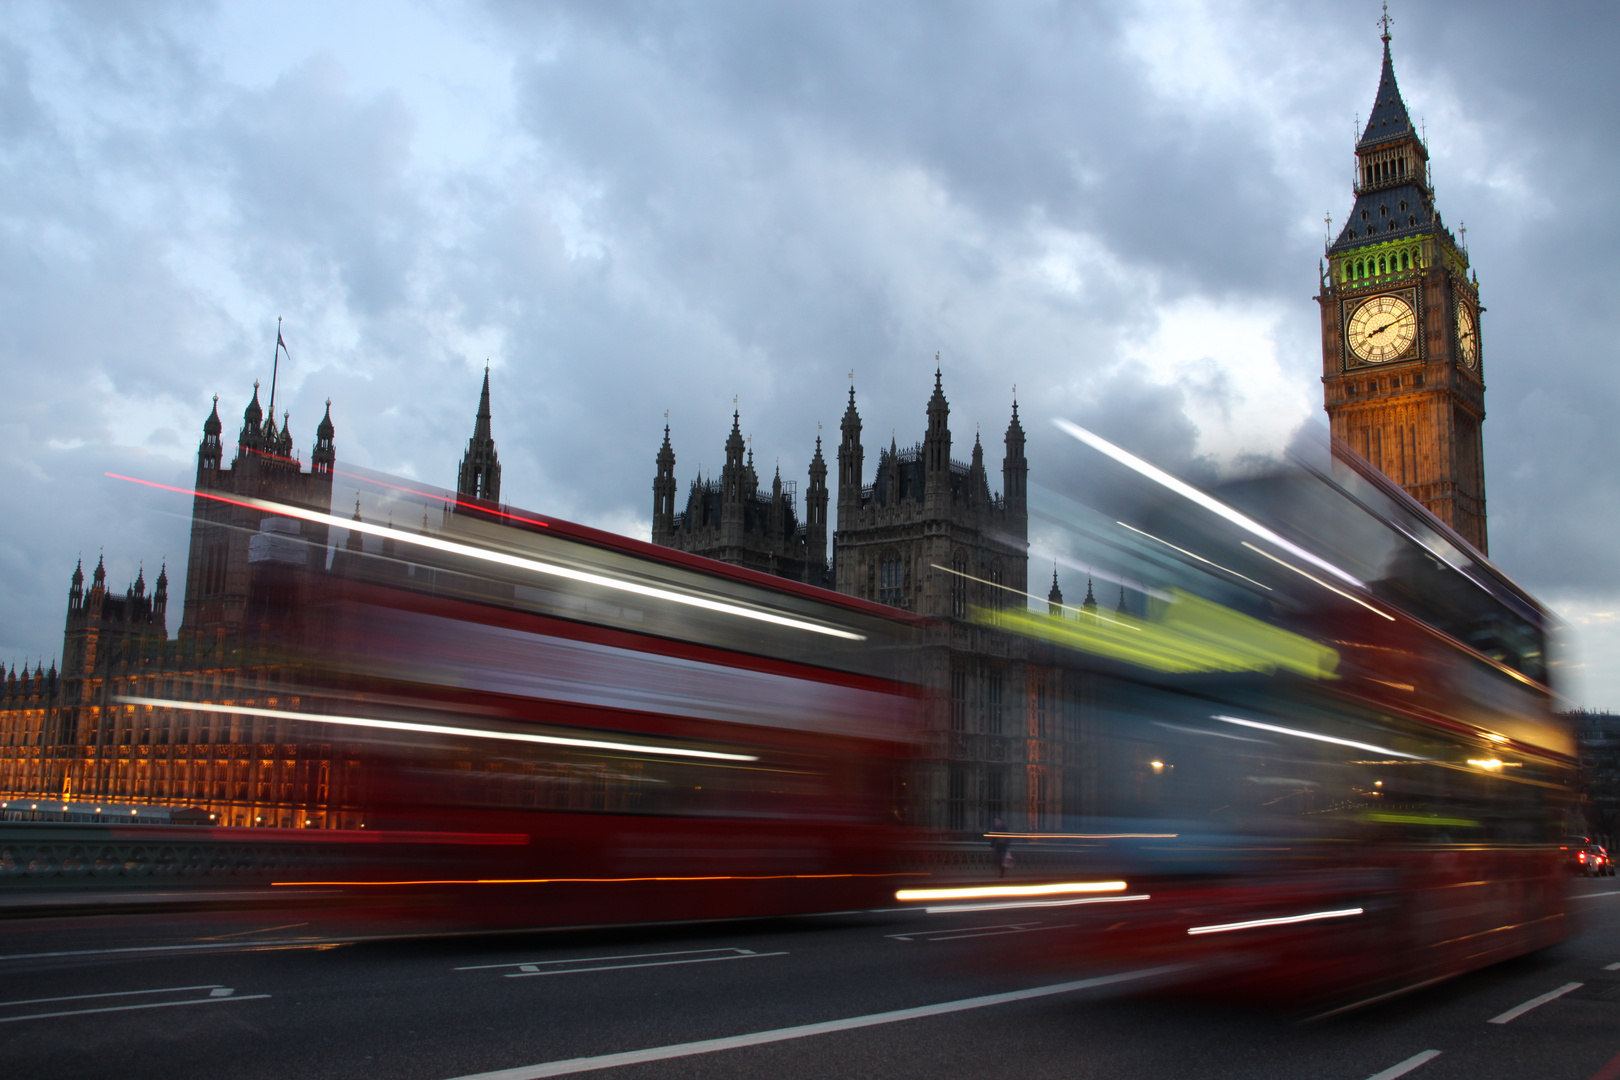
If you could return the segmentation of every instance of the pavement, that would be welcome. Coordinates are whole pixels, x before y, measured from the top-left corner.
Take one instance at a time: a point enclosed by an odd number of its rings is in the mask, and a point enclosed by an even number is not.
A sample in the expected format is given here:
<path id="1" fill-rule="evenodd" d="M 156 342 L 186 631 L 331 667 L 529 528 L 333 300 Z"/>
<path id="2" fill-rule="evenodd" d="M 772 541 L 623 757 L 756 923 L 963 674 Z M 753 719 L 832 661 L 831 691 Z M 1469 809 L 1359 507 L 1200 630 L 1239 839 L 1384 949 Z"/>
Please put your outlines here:
<path id="1" fill-rule="evenodd" d="M 0 1067 L 7 1078 L 323 1078 L 384 1076 L 411 1080 L 576 1075 L 625 1080 L 659 1077 L 1118 1078 L 1146 1077 L 1364 1080 L 1620 1079 L 1620 886 L 1599 878 L 1572 889 L 1581 929 L 1557 947 L 1326 1019 L 1168 996 L 1163 987 L 1175 974 L 1154 968 L 1039 974 L 1000 961 L 1040 941 L 1042 919 L 866 910 L 763 922 L 588 931 L 428 933 L 369 923 L 354 913 L 305 908 L 10 919 L 0 924 Z"/>

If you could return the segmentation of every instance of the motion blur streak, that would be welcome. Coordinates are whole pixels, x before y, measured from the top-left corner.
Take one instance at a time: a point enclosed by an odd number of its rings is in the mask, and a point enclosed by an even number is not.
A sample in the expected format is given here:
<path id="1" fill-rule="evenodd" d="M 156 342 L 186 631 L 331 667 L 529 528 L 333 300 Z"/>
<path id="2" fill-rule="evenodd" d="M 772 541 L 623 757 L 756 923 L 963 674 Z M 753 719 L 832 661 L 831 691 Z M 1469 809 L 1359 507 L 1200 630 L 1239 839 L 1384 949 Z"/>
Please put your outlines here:
<path id="1" fill-rule="evenodd" d="M 461 555 L 570 580 L 736 616 L 850 640 L 863 640 L 862 635 L 704 597 L 685 594 L 519 556 L 485 549 L 436 537 L 412 534 L 390 527 L 249 497 L 241 501 L 257 509 L 341 528 L 351 529 L 385 539 L 389 538 L 448 553 Z"/>
<path id="2" fill-rule="evenodd" d="M 1268 541 L 1359 588 L 1365 587 L 1362 582 L 1347 572 L 1296 545 L 1245 515 L 1083 428 L 1064 419 L 1055 419 L 1054 423 L 1062 430 L 1120 463 L 1245 530 Z"/>
<path id="3" fill-rule="evenodd" d="M 180 709 L 219 714 L 236 714 L 266 718 L 382 729 L 616 751 L 661 756 L 671 756 L 728 761 L 758 761 L 757 756 L 682 748 L 541 735 L 536 734 L 311 713 L 300 713 L 281 710 L 118 695 L 114 700 L 122 704 Z"/>
<path id="4" fill-rule="evenodd" d="M 1087 613 L 1079 619 L 1057 619 L 1029 612 L 973 609 L 979 623 L 1002 626 L 1028 636 L 1159 671 L 1170 673 L 1215 672 L 1290 672 L 1314 679 L 1333 679 L 1340 659 L 1338 652 L 1317 642 L 1178 589 L 1170 589 L 1171 604 L 1155 605 L 1147 618 L 1120 617 L 1105 620 Z"/>
<path id="5" fill-rule="evenodd" d="M 1370 611 L 1391 622 L 1395 621 L 1393 616 L 1338 588 L 1270 553 L 1252 544 L 1244 541 L 1244 547 L 1259 554 L 1333 592 L 1360 605 Z"/>
<path id="6" fill-rule="evenodd" d="M 1162 538 L 1130 525 L 1122 521 L 1115 521 L 1120 526 L 1163 545 L 1200 562 L 1213 567 L 1267 591 L 1272 591 L 1271 587 L 1186 549 L 1178 546 Z"/>
<path id="7" fill-rule="evenodd" d="M 413 534 L 408 531 L 252 497 L 226 499 L 211 493 L 169 486 L 107 472 L 109 477 L 244 506 L 267 512 L 436 550 L 638 595 L 849 640 L 865 640 L 860 634 L 712 599 L 667 590 L 430 536 Z"/>
<path id="8" fill-rule="evenodd" d="M 602 884 L 656 882 L 742 881 L 809 880 L 920 876 L 929 876 L 925 873 L 884 872 L 880 873 L 835 873 L 811 874 L 608 877 L 515 878 L 507 879 L 441 879 L 356 881 L 280 881 L 271 883 L 276 887 L 343 886 L 368 886 L 479 885 L 504 884 Z"/>
<path id="9" fill-rule="evenodd" d="M 1126 881 L 1050 883 L 1037 885 L 964 887 L 931 889 L 899 890 L 895 894 L 898 901 L 917 901 L 1011 897 L 1047 896 L 1071 893 L 1122 892 L 1128 887 Z"/>
<path id="10" fill-rule="evenodd" d="M 1312 921 L 1350 917 L 1363 914 L 1363 908 L 1353 908 L 1298 915 L 1189 928 L 1188 935 L 1199 935 L 1294 924 Z"/>
<path id="11" fill-rule="evenodd" d="M 1222 715 L 1214 715 L 1212 719 L 1236 725 L 1283 734 L 1301 738 L 1355 748 L 1413 760 L 1425 761 L 1431 759 L 1378 746 L 1295 729 Z"/>
<path id="12" fill-rule="evenodd" d="M 1002 903 L 931 906 L 925 909 L 928 914 L 975 912 L 1030 908 L 1046 908 L 1150 900 L 1151 894 L 1136 894 L 1123 896 L 1091 897 L 1046 901 L 1017 901 Z"/>
<path id="13" fill-rule="evenodd" d="M 1107 833 L 1016 832 L 993 831 L 985 833 L 987 838 L 1004 837 L 1008 838 L 1065 840 L 1078 839 L 1087 840 L 1110 839 L 1170 839 L 1179 837 L 1179 833 L 1149 833 L 1131 832 Z"/>

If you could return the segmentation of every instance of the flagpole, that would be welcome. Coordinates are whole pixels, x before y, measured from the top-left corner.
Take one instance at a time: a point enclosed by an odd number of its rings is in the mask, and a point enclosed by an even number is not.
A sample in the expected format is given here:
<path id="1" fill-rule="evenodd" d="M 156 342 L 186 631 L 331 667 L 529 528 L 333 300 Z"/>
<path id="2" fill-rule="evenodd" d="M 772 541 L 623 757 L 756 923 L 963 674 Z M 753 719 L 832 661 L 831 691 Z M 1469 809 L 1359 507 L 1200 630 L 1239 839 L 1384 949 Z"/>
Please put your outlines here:
<path id="1" fill-rule="evenodd" d="M 278 317 L 277 341 L 275 351 L 273 355 L 273 372 L 268 414 L 272 422 L 274 415 L 275 393 L 279 360 L 279 356 L 284 347 L 281 332 L 282 317 Z"/>

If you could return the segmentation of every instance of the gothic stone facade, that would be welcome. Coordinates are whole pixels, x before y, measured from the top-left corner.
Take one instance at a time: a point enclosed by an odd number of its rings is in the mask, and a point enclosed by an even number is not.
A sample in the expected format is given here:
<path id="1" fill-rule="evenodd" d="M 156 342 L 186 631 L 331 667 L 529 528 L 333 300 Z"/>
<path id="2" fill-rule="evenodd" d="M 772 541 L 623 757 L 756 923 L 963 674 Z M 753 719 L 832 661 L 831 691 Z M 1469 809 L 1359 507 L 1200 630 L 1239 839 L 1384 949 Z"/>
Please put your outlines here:
<path id="1" fill-rule="evenodd" d="M 333 572 L 342 573 L 364 553 L 354 531 L 343 551 L 330 552 L 326 526 L 262 513 L 250 504 L 257 498 L 331 513 L 335 448 L 330 406 L 316 428 L 309 469 L 299 463 L 287 425 L 264 415 L 256 384 L 228 466 L 217 404 L 205 422 L 198 454 L 183 620 L 174 638 L 167 633 L 168 576 L 163 569 L 150 596 L 141 575 L 121 597 L 106 588 L 104 564 L 98 563 L 87 591 L 81 566 L 72 573 L 61 667 L 0 677 L 0 801 L 23 797 L 199 807 L 225 826 L 354 827 L 360 823 L 350 794 L 359 746 L 311 742 L 287 721 L 179 708 L 152 708 L 127 699 L 186 700 L 298 712 L 299 670 L 271 631 L 295 630 L 314 598 L 306 594 L 331 555 Z M 499 499 L 500 468 L 491 431 L 487 370 L 472 437 L 458 472 L 458 501 Z M 391 542 L 382 543 L 380 565 L 395 569 Z"/>
<path id="2" fill-rule="evenodd" d="M 140 576 L 122 598 L 108 591 L 100 562 L 86 591 L 82 569 L 75 569 L 69 592 L 61 672 L 0 685 L 0 798 L 34 797 L 200 807 L 221 824 L 294 827 L 343 825 L 345 748 L 310 744 L 280 721 L 183 709 L 149 707 L 128 699 L 193 700 L 297 710 L 297 672 L 258 630 L 308 602 L 275 587 L 289 560 L 301 566 L 325 551 L 326 528 L 266 515 L 243 503 L 257 497 L 329 511 L 335 456 L 330 408 L 318 425 L 309 470 L 300 465 L 287 428 L 264 416 L 255 386 L 230 464 L 226 466 L 216 399 L 199 446 L 184 615 L 176 637 L 167 635 L 167 574 L 161 571 L 150 597 Z"/>
<path id="3" fill-rule="evenodd" d="M 872 483 L 865 482 L 862 426 L 852 388 L 838 448 L 837 517 L 831 568 L 824 562 L 829 494 L 820 440 L 811 461 L 805 525 L 794 526 L 792 488 L 776 477 L 769 495 L 760 493 L 735 414 L 720 481 L 693 480 L 684 513 L 674 513 L 675 461 L 667 426 L 654 481 L 653 542 L 931 616 L 939 621 L 918 662 L 921 678 L 941 702 L 928 753 L 912 778 L 912 811 L 920 823 L 957 831 L 982 831 L 1000 820 L 1010 828 L 1060 828 L 1063 815 L 1077 813 L 1082 790 L 1080 741 L 1088 685 L 1082 675 L 1039 660 L 1027 642 L 987 625 L 982 613 L 1027 605 L 1027 463 L 1016 403 L 1005 436 L 1001 495 L 991 492 L 982 446 L 976 438 L 969 462 L 953 460 L 948 403 L 937 371 L 923 440 L 911 447 L 880 450 Z"/>
<path id="4" fill-rule="evenodd" d="M 750 449 L 746 454 L 738 414 L 734 412 L 732 431 L 725 445 L 725 463 L 719 479 L 693 478 L 683 511 L 675 512 L 677 485 L 674 473 L 675 459 L 667 424 L 656 462 L 652 539 L 654 543 L 824 588 L 831 585 L 831 573 L 827 561 L 827 470 L 818 438 L 810 467 L 804 523 L 797 522 L 795 483 L 783 481 L 778 468 L 769 494 L 761 493 Z"/>
<path id="5" fill-rule="evenodd" d="M 838 450 L 837 526 L 831 567 L 827 562 L 827 470 L 819 437 L 810 465 L 804 524 L 796 522 L 796 486 L 776 475 L 769 494 L 762 493 L 735 414 L 720 480 L 693 479 L 683 511 L 676 513 L 675 457 L 667 428 L 656 460 L 652 542 L 938 618 L 966 618 L 971 607 L 991 609 L 1024 602 L 1027 589 L 1027 464 L 1016 402 L 1006 436 L 1006 454 L 1002 462 L 1003 494 L 991 493 L 981 445 L 976 438 L 970 462 L 952 460 L 949 409 L 938 373 L 927 409 L 928 426 L 922 442 L 903 450 L 893 443 L 879 454 L 873 483 L 865 484 L 861 424 L 852 387 Z"/>
<path id="6" fill-rule="evenodd" d="M 927 406 L 927 429 L 921 443 L 902 451 L 895 443 L 880 453 L 872 485 L 863 484 L 864 450 L 853 388 L 843 420 L 839 452 L 838 526 L 835 541 L 835 570 L 837 591 L 939 618 L 965 618 L 972 608 L 1024 607 L 1027 599 L 1027 465 L 1016 403 L 1005 437 L 1006 452 L 1002 462 L 1003 494 L 994 496 L 989 487 L 981 443 L 975 439 L 970 463 L 952 460 L 948 405 L 939 374 Z"/>

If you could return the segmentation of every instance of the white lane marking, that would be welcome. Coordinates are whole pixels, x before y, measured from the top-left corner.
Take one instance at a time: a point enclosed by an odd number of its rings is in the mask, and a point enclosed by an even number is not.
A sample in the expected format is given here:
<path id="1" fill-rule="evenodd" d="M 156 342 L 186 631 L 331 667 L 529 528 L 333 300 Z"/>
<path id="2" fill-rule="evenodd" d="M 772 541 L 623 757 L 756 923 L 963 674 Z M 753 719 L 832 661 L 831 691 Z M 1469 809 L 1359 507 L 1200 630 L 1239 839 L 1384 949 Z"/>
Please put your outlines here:
<path id="1" fill-rule="evenodd" d="M 511 978 L 582 973 L 628 969 L 697 964 L 709 962 L 761 958 L 788 955 L 786 951 L 759 953 L 749 952 L 739 955 L 708 956 L 666 961 L 654 961 L 626 964 L 565 968 L 559 968 L 547 971 L 521 971 L 503 976 Z"/>
<path id="2" fill-rule="evenodd" d="M 527 961 L 457 967 L 452 970 L 459 971 L 486 970 L 510 967 L 527 969 L 533 966 L 578 964 L 598 962 L 665 958 L 678 956 L 701 955 L 719 953 L 742 954 L 752 954 L 752 950 L 733 948 L 712 948 L 695 950 L 681 950 L 642 954 L 627 954 L 608 956 L 541 961 Z"/>
<path id="3" fill-rule="evenodd" d="M 220 983 L 202 985 L 119 992 L 108 992 L 0 1002 L 0 1008 L 8 1008 L 17 1006 L 110 997 L 132 996 L 207 990 L 211 991 L 220 988 Z"/>
<path id="4" fill-rule="evenodd" d="M 1441 1051 L 1435 1050 L 1427 1050 L 1413 1056 L 1397 1064 L 1370 1076 L 1367 1080 L 1395 1080 L 1399 1077 L 1403 1076 L 1436 1057 L 1440 1056 Z"/>
<path id="5" fill-rule="evenodd" d="M 1523 1003 L 1489 1020 L 1490 1024 L 1505 1024 L 1536 1008 L 1583 986 L 1581 982 L 1571 982 Z"/>
<path id="6" fill-rule="evenodd" d="M 226 997 L 213 997 L 185 1000 L 73 1010 L 5 1017 L 0 1017 L 0 1023 L 16 1022 L 124 1011 L 133 1011 L 169 1007 L 226 1003 L 270 998 L 270 994 L 242 995 L 234 995 Z"/>
<path id="7" fill-rule="evenodd" d="M 0 962 L 70 957 L 208 950 L 219 952 L 260 950 L 272 945 L 299 947 L 323 944 L 343 945 L 369 941 L 388 941 L 396 938 L 385 936 L 355 938 L 312 938 L 263 941 L 150 946 L 79 950 L 67 950 L 0 956 Z"/>
<path id="8" fill-rule="evenodd" d="M 940 1015 L 1140 980 L 1184 969 L 1182 965 L 1171 965 L 1105 976 L 880 1013 L 740 1035 L 611 1054 L 562 1060 L 464 1076 L 455 1080 L 533 1080 L 747 1047 Z"/>
<path id="9" fill-rule="evenodd" d="M 1602 970 L 1609 971 L 1620 971 L 1620 962 L 1617 962 L 1606 965 Z"/>
<path id="10" fill-rule="evenodd" d="M 1587 894 L 1580 894 L 1569 897 L 1571 899 L 1581 899 L 1614 896 L 1620 895 L 1620 890 L 1615 891 Z"/>

